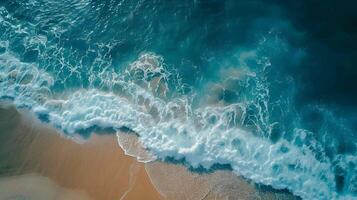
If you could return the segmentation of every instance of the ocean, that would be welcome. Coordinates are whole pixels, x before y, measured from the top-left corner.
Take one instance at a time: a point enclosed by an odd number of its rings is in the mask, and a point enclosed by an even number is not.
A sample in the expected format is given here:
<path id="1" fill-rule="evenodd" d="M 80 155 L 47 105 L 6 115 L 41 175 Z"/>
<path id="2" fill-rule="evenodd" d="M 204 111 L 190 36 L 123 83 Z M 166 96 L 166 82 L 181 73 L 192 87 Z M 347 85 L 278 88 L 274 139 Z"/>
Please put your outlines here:
<path id="1" fill-rule="evenodd" d="M 85 139 L 96 130 L 100 129 L 117 131 L 125 129 L 135 132 L 146 149 L 159 160 L 176 160 L 193 169 L 212 170 L 218 165 L 226 166 L 235 173 L 259 184 L 270 186 L 276 189 L 286 189 L 303 199 L 357 199 L 357 187 L 357 21 L 356 3 L 350 2 L 321 1 L 227 0 L 185 0 L 179 1 L 165 0 L 1 0 L 0 6 L 0 99 L 12 102 L 16 107 L 30 110 L 42 121 L 51 125 L 69 137 Z"/>

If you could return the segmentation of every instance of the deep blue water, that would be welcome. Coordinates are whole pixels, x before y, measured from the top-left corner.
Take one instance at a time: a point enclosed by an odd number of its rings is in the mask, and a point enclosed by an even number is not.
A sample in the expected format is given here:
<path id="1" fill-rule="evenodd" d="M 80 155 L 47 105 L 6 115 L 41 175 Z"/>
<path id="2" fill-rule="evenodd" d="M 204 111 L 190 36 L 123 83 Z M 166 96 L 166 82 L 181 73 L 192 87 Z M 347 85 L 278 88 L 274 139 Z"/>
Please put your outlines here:
<path id="1" fill-rule="evenodd" d="M 69 135 L 88 134 L 83 131 L 95 128 L 116 130 L 125 127 L 136 132 L 145 147 L 160 159 L 185 160 L 190 167 L 210 169 L 218 164 L 227 165 L 235 172 L 255 182 L 271 186 L 277 189 L 287 189 L 303 199 L 352 199 L 357 198 L 357 51 L 357 19 L 356 4 L 351 1 L 337 2 L 331 0 L 323 1 L 235 0 L 179 1 L 140 0 L 134 1 L 116 0 L 1 0 L 0 5 L 0 97 L 12 100 L 16 106 L 29 108 L 43 120 Z"/>

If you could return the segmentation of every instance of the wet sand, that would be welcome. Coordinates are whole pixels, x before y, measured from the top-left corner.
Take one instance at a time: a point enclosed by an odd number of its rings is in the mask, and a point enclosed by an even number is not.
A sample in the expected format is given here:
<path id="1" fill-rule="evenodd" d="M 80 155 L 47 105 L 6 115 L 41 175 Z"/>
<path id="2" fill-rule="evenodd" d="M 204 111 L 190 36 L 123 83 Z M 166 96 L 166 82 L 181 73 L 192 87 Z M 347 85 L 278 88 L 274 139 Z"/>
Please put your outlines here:
<path id="1" fill-rule="evenodd" d="M 88 195 L 82 191 L 70 190 L 59 186 L 49 178 L 40 175 L 34 174 L 19 175 L 21 176 L 8 177 L 0 179 L 0 200 L 25 200 L 29 199 L 42 200 L 48 200 L 52 199 L 61 200 L 69 200 L 73 199 L 80 200 L 87 200 L 91 198 Z"/>
<path id="2" fill-rule="evenodd" d="M 94 135 L 88 140 L 81 144 L 72 141 L 61 136 L 53 129 L 39 124 L 34 120 L 28 117 L 20 115 L 16 110 L 12 108 L 7 109 L 1 108 L 0 114 L 0 199 L 96 199 L 100 200 L 113 199 L 163 199 L 152 185 L 146 172 L 144 164 L 138 162 L 133 158 L 125 155 L 118 145 L 114 135 Z"/>
<path id="3" fill-rule="evenodd" d="M 228 199 L 256 199 L 257 193 L 253 185 L 250 184 L 241 178 L 233 174 L 233 172 L 226 170 L 215 171 L 214 173 L 199 173 L 191 171 L 181 164 L 165 163 L 158 161 L 150 162 L 145 164 L 145 168 L 150 178 L 152 183 L 155 187 L 166 199 L 175 200 L 184 200 L 188 199 L 193 200 Z M 121 148 L 125 149 L 125 152 L 136 157 L 145 158 L 144 160 L 150 160 L 146 152 L 140 144 L 137 137 L 133 134 L 124 134 L 122 133 L 118 135 Z"/>

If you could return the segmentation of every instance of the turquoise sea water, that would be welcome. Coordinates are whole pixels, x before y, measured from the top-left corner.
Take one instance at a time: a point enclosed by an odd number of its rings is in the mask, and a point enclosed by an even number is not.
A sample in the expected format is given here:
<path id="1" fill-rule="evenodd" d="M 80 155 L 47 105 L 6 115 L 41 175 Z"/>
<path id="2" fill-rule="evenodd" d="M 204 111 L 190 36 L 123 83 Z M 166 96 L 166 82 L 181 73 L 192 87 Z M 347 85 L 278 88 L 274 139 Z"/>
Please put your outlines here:
<path id="1" fill-rule="evenodd" d="M 303 199 L 355 199 L 357 194 L 357 134 L 356 47 L 357 42 L 356 17 L 352 4 L 341 5 L 331 1 L 320 2 L 304 1 L 292 3 L 274 0 L 268 1 L 212 1 L 82 0 L 2 0 L 0 4 L 0 98 L 11 100 L 17 107 L 30 109 L 43 121 L 52 125 L 68 135 L 75 137 L 96 128 L 119 130 L 124 127 L 136 132 L 144 146 L 159 159 L 183 160 L 189 167 L 209 169 L 216 164 L 229 165 L 234 172 L 258 183 L 268 185 L 278 189 L 287 189 Z"/>

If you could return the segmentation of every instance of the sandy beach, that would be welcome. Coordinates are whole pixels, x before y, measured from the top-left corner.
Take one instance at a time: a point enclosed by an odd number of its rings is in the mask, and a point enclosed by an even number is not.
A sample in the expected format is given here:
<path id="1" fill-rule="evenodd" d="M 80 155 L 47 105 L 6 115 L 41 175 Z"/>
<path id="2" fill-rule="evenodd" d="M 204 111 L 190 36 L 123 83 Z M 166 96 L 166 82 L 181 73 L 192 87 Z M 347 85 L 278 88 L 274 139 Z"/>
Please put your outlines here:
<path id="1" fill-rule="evenodd" d="M 178 200 L 189 199 L 193 200 L 206 199 L 283 199 L 294 198 L 290 195 L 285 193 L 276 193 L 268 191 L 260 191 L 252 184 L 228 170 L 223 170 L 212 173 L 195 173 L 188 170 L 185 166 L 155 161 L 146 163 L 138 162 L 136 158 L 126 155 L 122 148 L 126 149 L 126 152 L 136 154 L 143 151 L 134 135 L 125 134 L 118 138 L 125 142 L 118 144 L 116 135 L 107 133 L 94 134 L 88 139 L 68 139 L 49 126 L 41 123 L 26 111 L 20 112 L 10 106 L 1 105 L 0 111 L 0 200 L 11 199 L 66 200 L 111 200 L 118 199 L 134 200 L 139 199 L 152 200 Z"/>
<path id="2" fill-rule="evenodd" d="M 13 197 L 26 197 L 25 199 L 117 199 L 163 199 L 152 185 L 146 173 L 144 164 L 138 162 L 133 158 L 125 155 L 118 145 L 116 140 L 115 135 L 103 135 L 99 136 L 94 134 L 89 140 L 79 144 L 73 141 L 60 136 L 52 129 L 48 127 L 39 125 L 35 120 L 20 115 L 14 108 L 3 109 L 0 110 L 0 128 L 1 132 L 0 137 L 0 184 L 0 199 L 13 199 Z"/>

